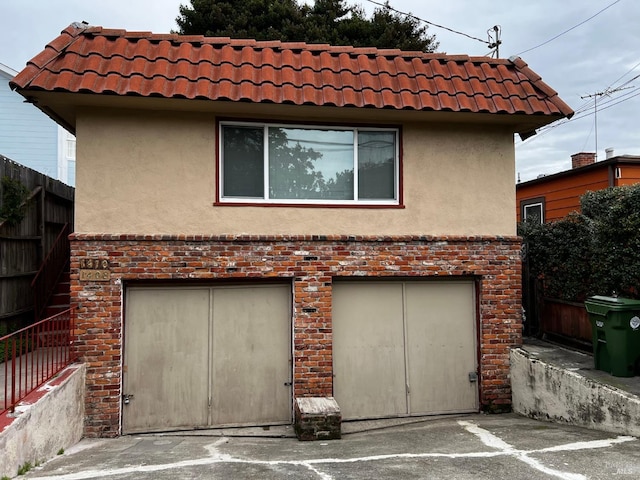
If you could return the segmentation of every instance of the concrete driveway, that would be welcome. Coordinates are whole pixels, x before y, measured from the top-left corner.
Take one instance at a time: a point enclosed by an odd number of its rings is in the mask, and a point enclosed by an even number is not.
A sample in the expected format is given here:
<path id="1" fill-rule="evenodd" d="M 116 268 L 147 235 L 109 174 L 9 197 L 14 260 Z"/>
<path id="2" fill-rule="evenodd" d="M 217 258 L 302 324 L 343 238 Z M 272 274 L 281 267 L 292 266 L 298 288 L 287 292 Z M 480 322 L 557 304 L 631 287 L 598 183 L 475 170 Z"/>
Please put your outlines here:
<path id="1" fill-rule="evenodd" d="M 222 436 L 200 435 L 147 435 L 127 436 L 114 439 L 84 440 L 67 452 L 28 473 L 24 478 L 68 480 L 93 479 L 281 479 L 285 478 L 314 480 L 353 479 L 540 479 L 556 478 L 572 480 L 593 479 L 640 478 L 640 441 L 636 438 L 530 420 L 513 414 L 495 415 L 478 415 L 434 417 L 400 425 L 362 424 L 345 424 L 344 430 L 351 431 L 341 440 L 321 442 L 300 442 L 293 438 L 280 438 L 231 436 L 229 431 Z"/>

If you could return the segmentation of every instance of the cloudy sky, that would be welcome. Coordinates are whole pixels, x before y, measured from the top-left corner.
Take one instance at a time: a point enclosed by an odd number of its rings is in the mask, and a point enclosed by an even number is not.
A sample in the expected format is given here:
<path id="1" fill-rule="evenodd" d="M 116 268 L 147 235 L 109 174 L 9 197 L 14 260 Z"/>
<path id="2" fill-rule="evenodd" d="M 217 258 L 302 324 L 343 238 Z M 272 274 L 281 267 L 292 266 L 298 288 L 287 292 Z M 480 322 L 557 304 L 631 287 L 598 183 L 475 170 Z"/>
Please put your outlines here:
<path id="1" fill-rule="evenodd" d="M 640 1 L 633 0 L 390 0 L 390 5 L 399 11 L 409 12 L 422 19 L 485 40 L 489 29 L 498 24 L 501 28 L 500 56 L 504 58 L 519 54 L 577 113 L 575 119 L 565 124 L 560 122 L 524 142 L 516 138 L 516 168 L 522 181 L 570 168 L 570 154 L 596 150 L 596 123 L 594 119 L 594 98 L 598 100 L 597 129 L 597 151 L 599 160 L 605 159 L 605 148 L 614 148 L 615 154 L 640 155 L 640 76 L 640 51 Z M 64 28 L 76 20 L 105 27 L 166 33 L 178 27 L 175 23 L 179 5 L 188 0 L 35 0 L 19 2 L 5 0 L 0 3 L 0 62 L 18 71 Z M 450 54 L 486 55 L 489 51 L 485 43 L 433 26 L 429 29 L 440 41 L 440 50 Z M 359 3 L 370 13 L 376 5 L 367 0 L 348 3 Z M 583 96 L 601 94 L 589 99 Z M 550 40 L 568 30 L 565 34 Z"/>

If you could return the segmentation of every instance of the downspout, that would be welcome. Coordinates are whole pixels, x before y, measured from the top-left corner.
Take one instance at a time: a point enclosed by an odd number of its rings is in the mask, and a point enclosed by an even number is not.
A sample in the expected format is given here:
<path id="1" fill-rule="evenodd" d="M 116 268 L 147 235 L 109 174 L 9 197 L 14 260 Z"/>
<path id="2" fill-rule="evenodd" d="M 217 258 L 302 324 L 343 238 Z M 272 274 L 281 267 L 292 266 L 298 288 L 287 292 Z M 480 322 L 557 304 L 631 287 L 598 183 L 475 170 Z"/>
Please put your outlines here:
<path id="1" fill-rule="evenodd" d="M 608 168 L 608 186 L 611 187 L 615 186 L 616 181 L 615 176 L 615 167 L 613 164 L 609 164 L 607 168 Z"/>

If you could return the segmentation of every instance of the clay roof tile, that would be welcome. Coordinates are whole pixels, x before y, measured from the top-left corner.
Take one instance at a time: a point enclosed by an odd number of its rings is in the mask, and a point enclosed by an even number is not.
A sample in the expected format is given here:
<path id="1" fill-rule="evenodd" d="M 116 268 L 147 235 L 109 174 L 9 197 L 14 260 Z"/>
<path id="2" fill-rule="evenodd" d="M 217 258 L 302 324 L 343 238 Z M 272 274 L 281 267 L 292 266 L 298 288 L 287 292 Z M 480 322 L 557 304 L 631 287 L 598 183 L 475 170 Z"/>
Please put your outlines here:
<path id="1" fill-rule="evenodd" d="M 382 49 L 252 40 L 166 34 L 162 35 L 72 24 L 35 56 L 13 80 L 11 86 L 27 97 L 31 90 L 99 94 L 153 96 L 168 98 L 192 98 L 323 106 L 348 106 L 415 110 L 538 115 L 548 117 L 550 122 L 561 116 L 571 116 L 574 111 L 520 58 L 494 60 L 487 58 Z"/>

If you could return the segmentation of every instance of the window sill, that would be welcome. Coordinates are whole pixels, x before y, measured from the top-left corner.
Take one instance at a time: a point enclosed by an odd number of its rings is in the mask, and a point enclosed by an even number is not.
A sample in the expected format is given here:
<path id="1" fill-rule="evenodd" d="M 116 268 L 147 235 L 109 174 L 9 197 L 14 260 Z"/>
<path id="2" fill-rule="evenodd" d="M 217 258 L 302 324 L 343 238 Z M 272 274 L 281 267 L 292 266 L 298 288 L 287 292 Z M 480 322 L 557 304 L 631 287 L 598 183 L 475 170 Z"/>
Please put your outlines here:
<path id="1" fill-rule="evenodd" d="M 324 204 L 294 203 L 279 203 L 251 202 L 222 202 L 218 201 L 213 203 L 213 206 L 220 207 L 255 207 L 298 208 L 328 208 L 351 209 L 403 209 L 406 207 L 402 204 Z"/>

